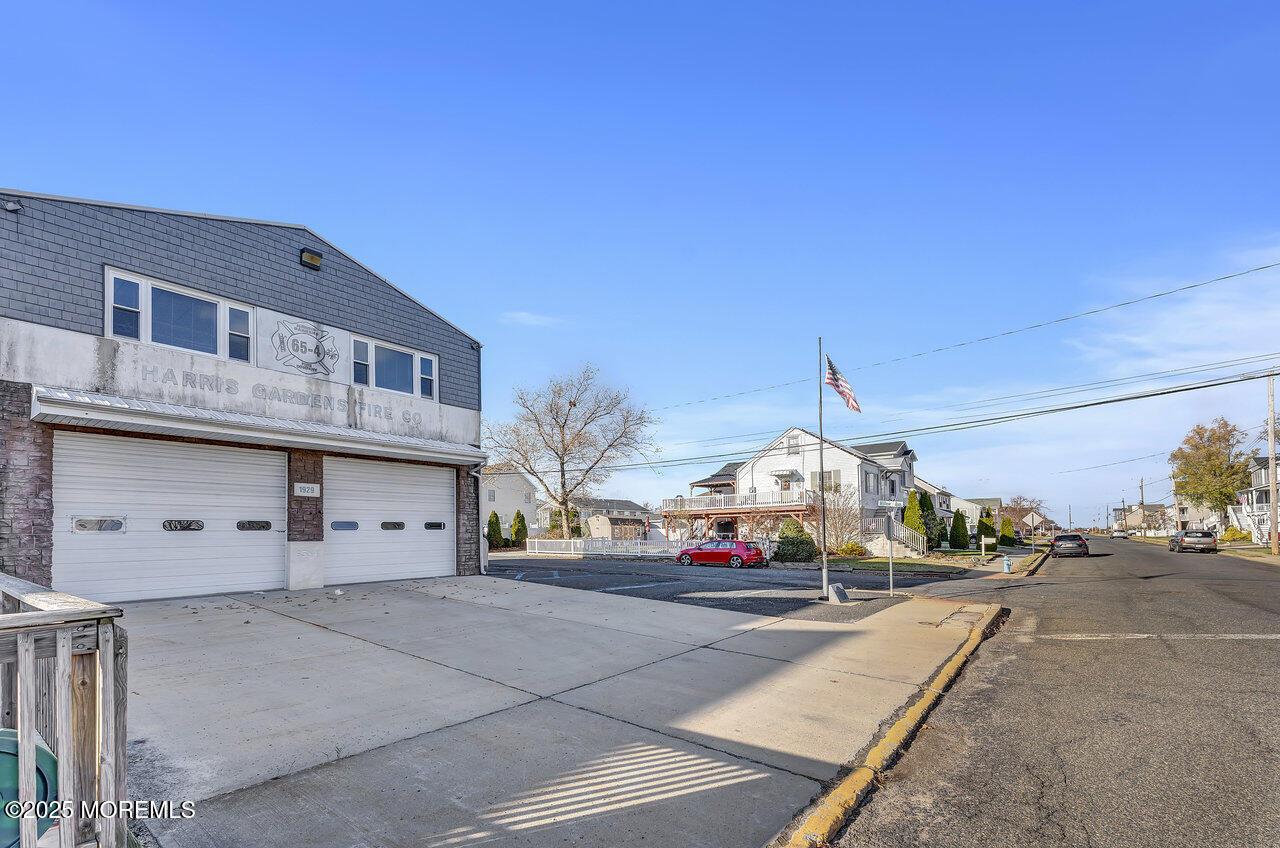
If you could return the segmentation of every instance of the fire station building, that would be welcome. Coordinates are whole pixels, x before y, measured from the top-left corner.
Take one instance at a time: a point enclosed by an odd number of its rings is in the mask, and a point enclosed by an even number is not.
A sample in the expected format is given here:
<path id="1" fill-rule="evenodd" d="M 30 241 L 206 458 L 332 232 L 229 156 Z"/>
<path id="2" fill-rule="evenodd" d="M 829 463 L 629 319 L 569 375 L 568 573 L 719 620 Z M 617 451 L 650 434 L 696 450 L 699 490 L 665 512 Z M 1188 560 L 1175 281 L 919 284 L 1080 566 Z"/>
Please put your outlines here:
<path id="1" fill-rule="evenodd" d="M 478 479 L 480 465 L 480 343 L 304 226 L 0 190 L 0 570 L 77 596 L 112 601 L 477 573 L 480 569 Z"/>

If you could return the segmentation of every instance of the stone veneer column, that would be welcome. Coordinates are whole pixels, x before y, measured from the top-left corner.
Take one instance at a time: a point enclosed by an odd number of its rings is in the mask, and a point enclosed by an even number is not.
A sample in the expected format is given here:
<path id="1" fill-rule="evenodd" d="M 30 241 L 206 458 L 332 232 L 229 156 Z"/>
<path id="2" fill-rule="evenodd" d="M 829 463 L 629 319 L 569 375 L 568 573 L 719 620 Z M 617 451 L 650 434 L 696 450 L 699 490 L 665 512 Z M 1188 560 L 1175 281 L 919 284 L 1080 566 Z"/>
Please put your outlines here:
<path id="1" fill-rule="evenodd" d="M 0 380 L 0 571 L 45 586 L 51 586 L 53 511 L 52 497 L 53 431 L 49 426 L 30 420 L 32 385 Z"/>
<path id="2" fill-rule="evenodd" d="M 323 539 L 324 535 L 323 497 L 323 454 L 317 451 L 290 450 L 288 455 L 287 492 L 287 589 L 317 588 L 324 585 Z M 295 483 L 316 484 L 318 496 L 300 496 L 295 493 Z"/>
<path id="3" fill-rule="evenodd" d="M 479 486 L 468 467 L 457 467 L 456 502 L 455 522 L 456 530 L 456 574 L 461 575 L 476 575 L 481 573 L 481 568 L 478 544 L 480 539 L 479 498 Z"/>

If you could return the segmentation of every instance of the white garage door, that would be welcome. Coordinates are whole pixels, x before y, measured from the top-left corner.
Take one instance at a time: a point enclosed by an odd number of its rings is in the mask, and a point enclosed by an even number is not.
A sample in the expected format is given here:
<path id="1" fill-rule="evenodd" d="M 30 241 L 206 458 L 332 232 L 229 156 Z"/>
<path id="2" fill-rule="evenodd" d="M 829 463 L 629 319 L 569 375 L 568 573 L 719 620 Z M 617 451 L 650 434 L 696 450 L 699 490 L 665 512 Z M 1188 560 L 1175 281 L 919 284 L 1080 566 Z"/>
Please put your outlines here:
<path id="1" fill-rule="evenodd" d="M 452 469 L 402 463 L 325 457 L 323 470 L 324 562 L 326 584 L 360 582 L 455 574 L 455 473 Z"/>
<path id="2" fill-rule="evenodd" d="M 53 585 L 58 590 L 99 602 L 278 588 L 285 586 L 286 455 L 281 452 L 57 431 L 54 438 L 53 492 L 54 512 Z"/>

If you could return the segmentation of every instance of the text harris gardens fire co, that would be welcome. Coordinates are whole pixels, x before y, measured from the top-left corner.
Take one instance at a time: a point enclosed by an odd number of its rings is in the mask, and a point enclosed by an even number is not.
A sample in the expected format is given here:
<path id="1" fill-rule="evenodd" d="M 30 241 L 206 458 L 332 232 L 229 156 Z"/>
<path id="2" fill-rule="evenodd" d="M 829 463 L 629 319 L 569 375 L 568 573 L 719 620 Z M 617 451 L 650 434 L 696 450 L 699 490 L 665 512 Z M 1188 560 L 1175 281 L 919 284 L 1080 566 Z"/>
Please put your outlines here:
<path id="1" fill-rule="evenodd" d="M 407 409 L 396 411 L 390 404 L 354 402 L 324 394 L 304 392 L 259 382 L 250 385 L 249 393 L 254 398 L 291 406 L 304 406 L 345 415 L 351 405 L 361 415 L 392 421 L 398 418 L 405 424 L 421 426 L 423 422 L 422 413 Z M 242 387 L 237 379 L 199 372 L 144 365 L 141 369 L 142 380 L 232 396 L 240 395 Z"/>

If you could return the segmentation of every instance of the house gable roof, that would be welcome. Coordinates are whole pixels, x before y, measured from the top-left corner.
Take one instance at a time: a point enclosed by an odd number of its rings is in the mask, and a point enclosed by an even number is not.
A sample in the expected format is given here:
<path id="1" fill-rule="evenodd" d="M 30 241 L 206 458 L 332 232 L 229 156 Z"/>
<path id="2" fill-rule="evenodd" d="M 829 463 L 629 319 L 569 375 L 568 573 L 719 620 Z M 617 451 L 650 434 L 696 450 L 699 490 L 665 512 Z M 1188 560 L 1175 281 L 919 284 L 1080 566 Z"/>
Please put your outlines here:
<path id="1" fill-rule="evenodd" d="M 708 476 L 690 484 L 692 486 L 703 486 L 736 481 L 736 471 L 745 464 L 745 461 L 738 461 L 725 463 L 719 470 Z"/>

